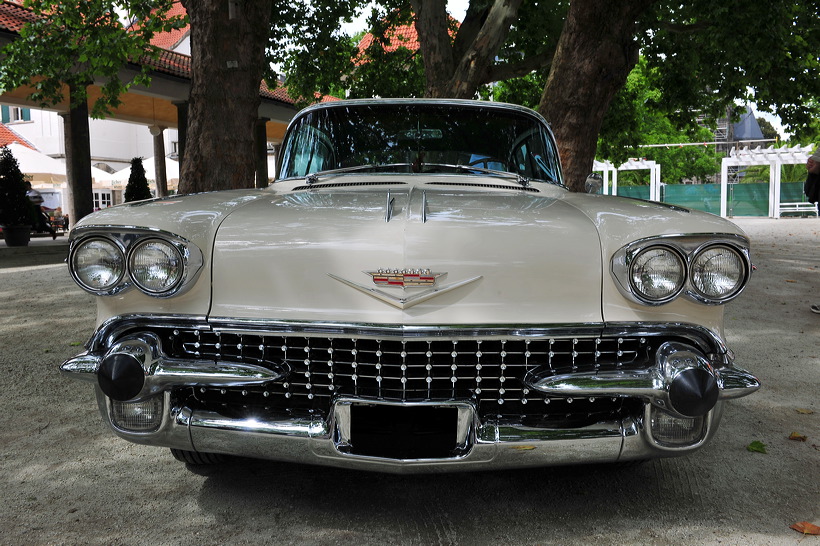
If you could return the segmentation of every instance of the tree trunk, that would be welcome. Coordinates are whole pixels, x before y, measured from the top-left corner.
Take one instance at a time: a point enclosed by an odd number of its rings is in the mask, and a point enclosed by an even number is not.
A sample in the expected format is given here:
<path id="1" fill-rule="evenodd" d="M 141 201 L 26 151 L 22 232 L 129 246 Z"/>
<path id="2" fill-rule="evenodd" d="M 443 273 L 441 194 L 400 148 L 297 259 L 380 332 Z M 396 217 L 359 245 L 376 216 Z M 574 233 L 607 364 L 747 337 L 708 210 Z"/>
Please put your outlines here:
<path id="1" fill-rule="evenodd" d="M 464 29 L 459 31 L 459 38 L 453 45 L 449 30 L 449 18 L 446 12 L 446 0 L 412 0 L 411 4 L 416 15 L 416 24 L 425 71 L 427 97 L 473 98 L 481 84 L 486 83 L 489 70 L 497 53 L 503 45 L 516 18 L 522 0 L 494 0 L 491 6 L 481 13 L 473 8 L 468 13 Z M 464 40 L 462 34 L 469 36 Z"/>
<path id="2" fill-rule="evenodd" d="M 72 225 L 85 216 L 93 212 L 93 192 L 92 187 L 89 112 L 87 101 L 75 102 L 75 86 L 69 86 L 70 108 L 68 114 L 63 114 L 66 161 L 67 187 L 67 214 Z"/>
<path id="3" fill-rule="evenodd" d="M 656 0 L 632 0 L 628 2 L 613 2 L 609 0 L 572 0 L 539 107 L 540 111 L 551 124 L 558 143 L 567 185 L 574 191 L 584 191 L 585 178 L 591 172 L 596 150 L 597 140 L 604 116 L 614 95 L 625 84 L 627 76 L 638 60 L 638 45 L 636 41 L 637 19 Z"/>
<path id="4" fill-rule="evenodd" d="M 265 61 L 265 48 L 270 30 L 271 4 L 270 0 L 182 0 L 191 22 L 192 83 L 188 109 L 187 141 L 181 169 L 179 193 L 188 193 L 224 189 L 249 188 L 254 186 L 254 131 L 260 103 L 259 93 Z"/>

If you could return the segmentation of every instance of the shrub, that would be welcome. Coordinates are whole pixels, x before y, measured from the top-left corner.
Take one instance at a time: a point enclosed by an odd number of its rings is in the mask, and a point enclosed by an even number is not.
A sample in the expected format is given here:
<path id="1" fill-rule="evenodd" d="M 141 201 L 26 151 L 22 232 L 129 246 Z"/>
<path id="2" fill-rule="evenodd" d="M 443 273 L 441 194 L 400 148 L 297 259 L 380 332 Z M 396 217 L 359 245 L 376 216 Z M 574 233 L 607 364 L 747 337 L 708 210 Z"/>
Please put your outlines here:
<path id="1" fill-rule="evenodd" d="M 17 161 L 8 147 L 3 147 L 0 153 L 0 225 L 10 226 L 25 225 L 31 225 L 32 206 L 26 194 L 27 190 L 25 176 L 21 171 Z"/>
<path id="2" fill-rule="evenodd" d="M 125 202 L 138 201 L 152 198 L 152 196 L 146 176 L 145 170 L 143 166 L 141 157 L 136 157 L 131 160 L 131 170 L 128 182 L 126 186 L 124 198 Z"/>

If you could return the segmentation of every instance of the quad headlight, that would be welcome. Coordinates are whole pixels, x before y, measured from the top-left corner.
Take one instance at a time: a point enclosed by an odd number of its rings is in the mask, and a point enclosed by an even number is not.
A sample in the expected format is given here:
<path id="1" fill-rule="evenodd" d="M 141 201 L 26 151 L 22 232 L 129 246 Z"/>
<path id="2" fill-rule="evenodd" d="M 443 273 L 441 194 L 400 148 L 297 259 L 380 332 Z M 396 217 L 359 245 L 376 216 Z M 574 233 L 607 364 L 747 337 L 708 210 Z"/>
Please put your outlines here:
<path id="1" fill-rule="evenodd" d="M 84 289 L 97 295 L 113 295 L 133 286 L 148 295 L 162 297 L 178 294 L 191 284 L 203 265 L 202 252 L 194 245 L 179 236 L 154 230 L 135 228 L 125 228 L 115 232 L 107 228 L 97 228 L 90 226 L 78 228 L 72 235 L 72 242 L 68 260 L 70 272 L 77 283 Z"/>
<path id="2" fill-rule="evenodd" d="M 121 247 L 111 240 L 103 238 L 89 238 L 82 242 L 72 253 L 70 261 L 70 269 L 75 280 L 81 287 L 90 292 L 97 294 L 104 294 L 112 292 L 120 283 L 124 276 L 126 270 L 124 253 Z"/>
<path id="3" fill-rule="evenodd" d="M 161 239 L 149 239 L 135 244 L 129 252 L 128 264 L 130 277 L 139 288 L 148 294 L 164 294 L 174 289 L 181 280 L 184 269 L 182 256 L 175 246 Z"/>
<path id="4" fill-rule="evenodd" d="M 686 266 L 682 256 L 670 248 L 662 246 L 652 246 L 640 252 L 633 258 L 630 268 L 630 285 L 641 298 L 654 303 L 664 303 L 676 297 L 683 289 L 686 278 Z"/>
<path id="5" fill-rule="evenodd" d="M 693 259 L 691 267 L 691 283 L 696 294 L 708 300 L 715 301 L 720 301 L 732 298 L 743 288 L 747 274 L 744 259 L 737 250 L 728 246 L 717 245 L 708 247 L 699 252 Z"/>
<path id="6" fill-rule="evenodd" d="M 747 283 L 751 272 L 747 240 L 741 236 L 727 235 L 716 237 L 675 235 L 657 237 L 633 242 L 620 249 L 612 258 L 611 272 L 618 288 L 625 297 L 645 305 L 660 305 L 668 303 L 680 296 L 702 303 L 711 305 L 725 303 L 740 294 Z"/>

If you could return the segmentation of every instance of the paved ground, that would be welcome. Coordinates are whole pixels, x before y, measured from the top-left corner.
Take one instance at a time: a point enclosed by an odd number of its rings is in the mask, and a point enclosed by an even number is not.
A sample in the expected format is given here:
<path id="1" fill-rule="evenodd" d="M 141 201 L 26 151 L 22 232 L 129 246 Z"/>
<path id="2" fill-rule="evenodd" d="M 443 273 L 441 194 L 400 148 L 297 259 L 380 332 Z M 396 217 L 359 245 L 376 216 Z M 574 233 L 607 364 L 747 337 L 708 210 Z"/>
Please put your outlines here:
<path id="1" fill-rule="evenodd" d="M 729 404 L 717 439 L 696 455 L 624 468 L 600 466 L 412 477 L 352 472 L 249 460 L 204 473 L 193 473 L 172 458 L 167 450 L 129 444 L 108 433 L 100 423 L 90 386 L 62 378 L 56 371 L 60 362 L 80 351 L 94 324 L 93 300 L 72 283 L 63 264 L 65 240 L 37 239 L 27 251 L 0 246 L 0 410 L 6 417 L 0 431 L 0 544 L 245 544 L 278 543 L 359 544 L 785 544 L 820 545 L 820 537 L 803 537 L 788 527 L 798 521 L 820 522 L 820 316 L 808 312 L 809 303 L 820 302 L 820 219 L 751 219 L 736 221 L 753 237 L 757 272 L 745 295 L 727 308 L 727 336 L 740 364 L 756 373 L 765 385 L 759 393 Z M 752 440 L 767 444 L 767 455 L 745 450 Z M 804 443 L 787 439 L 792 431 L 808 436 Z"/>

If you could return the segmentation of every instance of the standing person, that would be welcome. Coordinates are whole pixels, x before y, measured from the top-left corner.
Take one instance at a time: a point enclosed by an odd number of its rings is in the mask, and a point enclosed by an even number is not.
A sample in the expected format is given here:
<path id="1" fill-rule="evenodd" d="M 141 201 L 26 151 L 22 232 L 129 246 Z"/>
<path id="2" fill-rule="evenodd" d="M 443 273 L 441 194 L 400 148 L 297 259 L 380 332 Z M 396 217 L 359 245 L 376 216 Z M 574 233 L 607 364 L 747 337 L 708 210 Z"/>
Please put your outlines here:
<path id="1" fill-rule="evenodd" d="M 809 201 L 817 205 L 820 200 L 820 148 L 808 158 L 806 166 L 807 170 L 807 178 L 804 187 L 804 191 Z M 820 304 L 815 304 L 811 306 L 812 313 L 820 314 Z"/>
<path id="2" fill-rule="evenodd" d="M 33 189 L 30 182 L 26 182 L 27 192 L 27 196 L 32 204 L 34 220 L 34 230 L 40 232 L 49 232 L 54 240 L 57 236 L 56 232 L 46 219 L 46 216 L 42 208 L 44 200 L 39 191 Z"/>

